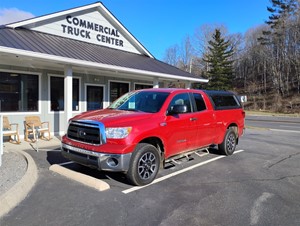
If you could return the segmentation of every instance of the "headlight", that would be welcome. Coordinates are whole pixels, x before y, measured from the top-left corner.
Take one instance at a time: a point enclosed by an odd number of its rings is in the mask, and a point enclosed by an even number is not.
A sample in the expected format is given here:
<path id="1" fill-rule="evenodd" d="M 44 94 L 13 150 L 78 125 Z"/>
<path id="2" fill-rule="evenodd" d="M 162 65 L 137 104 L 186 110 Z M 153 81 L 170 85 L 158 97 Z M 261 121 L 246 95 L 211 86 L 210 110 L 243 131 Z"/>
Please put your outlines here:
<path id="1" fill-rule="evenodd" d="M 114 128 L 106 128 L 105 133 L 106 133 L 106 137 L 109 138 L 116 139 L 120 139 L 124 138 L 128 136 L 132 129 L 132 127 L 118 127 Z"/>

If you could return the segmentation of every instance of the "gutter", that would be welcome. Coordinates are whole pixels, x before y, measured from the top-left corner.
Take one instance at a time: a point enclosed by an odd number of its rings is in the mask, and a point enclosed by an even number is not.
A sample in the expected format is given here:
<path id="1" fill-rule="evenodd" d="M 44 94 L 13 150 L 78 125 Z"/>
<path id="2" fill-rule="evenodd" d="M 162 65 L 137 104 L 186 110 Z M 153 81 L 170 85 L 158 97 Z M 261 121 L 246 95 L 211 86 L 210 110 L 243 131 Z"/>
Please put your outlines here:
<path id="1" fill-rule="evenodd" d="M 187 81 L 207 83 L 210 80 L 200 78 L 190 77 L 186 77 L 170 74 L 161 73 L 142 70 L 129 68 L 124 67 L 93 62 L 74 59 L 60 56 L 50 55 L 51 54 L 38 53 L 30 51 L 11 48 L 5 47 L 0 47 L 0 52 L 3 53 L 11 54 L 19 56 L 36 58 L 37 59 L 48 61 L 55 63 L 59 63 L 64 65 L 77 66 L 88 67 L 98 69 L 108 70 L 121 72 L 139 75 L 152 76 L 152 77 L 170 79 Z"/>

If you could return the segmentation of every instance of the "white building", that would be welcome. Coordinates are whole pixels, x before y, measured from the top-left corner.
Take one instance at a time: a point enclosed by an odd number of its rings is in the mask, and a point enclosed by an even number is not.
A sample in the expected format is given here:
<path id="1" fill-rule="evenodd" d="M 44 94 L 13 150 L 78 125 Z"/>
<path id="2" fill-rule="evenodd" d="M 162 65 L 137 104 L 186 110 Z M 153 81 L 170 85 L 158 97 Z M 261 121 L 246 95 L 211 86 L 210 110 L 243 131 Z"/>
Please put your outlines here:
<path id="1" fill-rule="evenodd" d="M 157 60 L 151 54 L 101 3 L 92 4 L 31 19 L 10 24 L 0 27 L 0 113 L 8 116 L 10 121 L 19 124 L 21 137 L 24 133 L 23 123 L 25 115 L 39 115 L 42 121 L 49 121 L 51 126 L 51 133 L 63 135 L 69 118 L 84 111 L 108 107 L 111 102 L 124 93 L 130 90 L 153 87 L 167 87 L 171 83 L 178 82 L 185 83 L 187 89 L 193 82 L 204 83 L 208 81 Z"/>

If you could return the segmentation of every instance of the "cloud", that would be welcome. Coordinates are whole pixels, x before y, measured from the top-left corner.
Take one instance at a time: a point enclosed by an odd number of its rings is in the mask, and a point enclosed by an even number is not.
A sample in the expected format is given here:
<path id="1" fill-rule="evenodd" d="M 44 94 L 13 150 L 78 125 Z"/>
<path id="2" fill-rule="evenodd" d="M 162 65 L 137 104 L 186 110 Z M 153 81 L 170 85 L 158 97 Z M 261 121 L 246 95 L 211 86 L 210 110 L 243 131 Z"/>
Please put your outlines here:
<path id="1" fill-rule="evenodd" d="M 23 11 L 16 8 L 11 8 L 7 9 L 5 8 L 0 8 L 0 25 L 3 25 L 15 22 L 20 21 L 34 17 L 35 17 L 34 15 L 28 12 Z"/>

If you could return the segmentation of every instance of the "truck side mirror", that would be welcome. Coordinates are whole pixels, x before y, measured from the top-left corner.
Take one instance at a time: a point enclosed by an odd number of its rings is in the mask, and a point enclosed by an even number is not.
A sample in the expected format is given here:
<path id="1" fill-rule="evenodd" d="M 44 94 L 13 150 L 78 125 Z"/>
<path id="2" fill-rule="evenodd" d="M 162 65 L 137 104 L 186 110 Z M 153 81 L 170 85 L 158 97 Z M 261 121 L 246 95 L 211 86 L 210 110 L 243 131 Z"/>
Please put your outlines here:
<path id="1" fill-rule="evenodd" d="M 187 106 L 185 105 L 174 105 L 170 108 L 172 109 L 168 112 L 168 115 L 180 114 L 188 112 L 187 111 Z"/>

